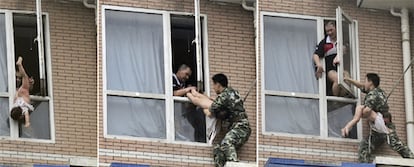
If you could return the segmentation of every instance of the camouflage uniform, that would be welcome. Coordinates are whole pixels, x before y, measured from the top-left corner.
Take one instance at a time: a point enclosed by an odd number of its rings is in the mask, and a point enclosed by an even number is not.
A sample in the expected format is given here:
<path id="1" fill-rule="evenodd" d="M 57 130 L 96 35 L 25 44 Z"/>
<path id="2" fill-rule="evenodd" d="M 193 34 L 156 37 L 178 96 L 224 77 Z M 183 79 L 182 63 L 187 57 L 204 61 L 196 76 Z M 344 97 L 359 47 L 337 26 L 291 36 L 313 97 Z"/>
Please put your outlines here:
<path id="1" fill-rule="evenodd" d="M 373 160 L 370 153 L 385 142 L 387 141 L 387 134 L 375 132 L 376 131 L 371 130 L 371 143 L 370 145 L 369 142 L 369 138 L 366 139 L 360 142 L 358 153 L 358 158 L 360 162 L 369 162 Z M 395 151 L 399 153 L 402 157 L 407 158 L 414 158 L 414 155 L 406 145 L 401 141 L 397 135 L 394 124 L 392 123 L 388 123 L 387 126 L 391 131 L 388 135 L 389 139 L 389 143 L 388 145 Z"/>
<path id="2" fill-rule="evenodd" d="M 382 89 L 378 88 L 374 88 L 374 89 L 367 93 L 367 94 L 364 99 L 364 106 L 368 107 L 375 111 L 376 112 L 385 113 L 383 112 L 388 112 L 389 106 L 388 108 L 387 99 L 385 93 Z M 364 89 L 363 92 L 365 92 Z"/>
<path id="3" fill-rule="evenodd" d="M 377 132 L 370 127 L 370 136 L 366 139 L 360 142 L 358 153 L 358 158 L 360 162 L 368 162 L 372 161 L 371 152 L 384 143 L 387 139 L 387 134 Z M 364 99 L 364 105 L 370 108 L 376 112 L 383 113 L 388 112 L 389 109 L 384 91 L 379 88 L 375 88 L 366 95 Z M 389 140 L 389 144 L 393 150 L 399 153 L 402 157 L 407 158 L 414 158 L 413 154 L 406 145 L 403 144 L 401 140 L 397 136 L 394 124 L 391 122 L 385 125 L 392 131 L 388 134 Z M 370 139 L 371 145 L 369 142 Z"/>
<path id="4" fill-rule="evenodd" d="M 224 166 L 226 161 L 238 161 L 236 149 L 240 148 L 248 139 L 250 135 L 251 131 L 245 110 L 243 106 L 243 102 L 238 92 L 233 89 L 228 87 L 224 89 L 214 101 L 210 107 L 210 111 L 216 118 L 229 123 L 229 127 L 228 131 L 223 139 L 220 144 L 217 144 L 214 148 L 213 152 L 215 165 L 218 167 Z"/>

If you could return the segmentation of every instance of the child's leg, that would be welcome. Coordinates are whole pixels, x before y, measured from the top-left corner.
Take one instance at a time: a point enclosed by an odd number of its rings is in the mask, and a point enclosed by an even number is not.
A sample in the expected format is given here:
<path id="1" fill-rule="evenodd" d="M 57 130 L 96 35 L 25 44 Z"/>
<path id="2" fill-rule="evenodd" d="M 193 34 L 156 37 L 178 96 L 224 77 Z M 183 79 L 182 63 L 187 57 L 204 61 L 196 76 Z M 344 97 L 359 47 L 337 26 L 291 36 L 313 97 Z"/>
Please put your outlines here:
<path id="1" fill-rule="evenodd" d="M 360 106 L 357 106 L 355 110 L 355 114 L 352 120 L 348 122 L 344 128 L 342 130 L 341 128 L 342 136 L 345 137 L 348 135 L 349 131 L 349 129 L 350 129 L 361 119 L 364 106 L 362 105 L 358 105 Z"/>
<path id="2" fill-rule="evenodd" d="M 19 72 L 16 74 L 19 75 L 22 77 L 22 84 L 20 88 L 22 88 L 28 90 L 29 90 L 30 86 L 29 78 L 26 72 L 25 71 L 25 70 L 22 63 L 23 59 L 22 57 L 19 57 L 16 63 L 16 64 L 18 67 Z"/>

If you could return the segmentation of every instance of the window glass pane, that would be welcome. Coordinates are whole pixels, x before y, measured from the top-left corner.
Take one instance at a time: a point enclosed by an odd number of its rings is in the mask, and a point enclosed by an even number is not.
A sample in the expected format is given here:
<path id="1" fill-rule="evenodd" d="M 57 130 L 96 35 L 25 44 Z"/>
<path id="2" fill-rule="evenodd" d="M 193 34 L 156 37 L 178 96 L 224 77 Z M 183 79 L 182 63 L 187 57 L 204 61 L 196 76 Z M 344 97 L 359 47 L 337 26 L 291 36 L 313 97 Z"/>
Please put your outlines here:
<path id="1" fill-rule="evenodd" d="M 191 103 L 187 102 L 177 102 L 177 100 L 174 104 L 175 122 L 175 133 L 176 140 L 181 141 L 193 141 L 206 143 L 206 127 L 205 116 L 201 108 L 198 108 Z"/>
<path id="2" fill-rule="evenodd" d="M 108 10 L 105 12 L 106 16 L 106 23 L 105 27 L 106 33 L 106 61 L 107 89 L 112 90 L 117 90 L 137 92 L 164 94 L 165 90 L 164 82 L 164 69 L 163 20 L 162 15 L 158 14 L 137 13 L 131 12 L 112 11 Z"/>
<path id="3" fill-rule="evenodd" d="M 165 106 L 165 101 L 163 100 L 152 99 L 136 98 L 125 97 L 111 96 L 107 96 L 107 133 L 111 135 L 119 135 L 141 137 L 159 138 L 166 139 L 166 129 Z"/>
<path id="4" fill-rule="evenodd" d="M 317 39 L 317 25 L 316 20 L 310 20 L 264 16 L 264 64 L 265 86 L 265 90 L 270 90 L 294 92 L 309 93 L 318 93 L 318 86 L 316 78 L 315 79 L 312 57 Z"/>
<path id="5" fill-rule="evenodd" d="M 355 103 L 347 103 L 332 101 L 328 101 L 328 136 L 331 137 L 336 137 L 341 138 L 341 130 L 346 124 L 346 123 L 352 119 L 355 111 Z M 349 137 L 355 139 L 357 138 L 357 126 L 355 125 L 351 130 L 350 128 Z"/>
<path id="6" fill-rule="evenodd" d="M 9 118 L 10 120 L 9 113 L 9 103 L 8 98 L 0 98 L 0 136 L 9 136 L 10 134 L 10 129 Z"/>
<path id="7" fill-rule="evenodd" d="M 338 73 L 339 73 L 338 77 L 338 81 L 339 85 L 349 92 L 351 96 L 356 96 L 356 93 L 354 87 L 349 83 L 344 82 L 343 79 L 346 75 L 354 79 L 356 79 L 355 70 L 356 70 L 354 66 L 354 58 L 356 57 L 355 52 L 356 54 L 355 47 L 355 41 L 353 36 L 355 35 L 352 30 L 352 25 L 353 27 L 352 21 L 349 19 L 344 15 L 338 15 L 342 17 L 337 18 L 340 19 L 342 18 L 338 25 L 339 26 L 337 30 L 339 34 L 338 37 L 338 41 L 341 45 L 338 46 L 339 50 L 338 55 L 340 56 L 341 60 L 339 64 Z"/>
<path id="8" fill-rule="evenodd" d="M 319 108 L 319 104 L 318 100 L 312 99 L 305 99 L 285 97 L 269 96 L 265 96 L 265 119 L 266 125 L 265 127 L 267 132 L 281 132 L 298 134 L 319 135 L 320 133 L 320 123 Z"/>
<path id="9" fill-rule="evenodd" d="M 47 139 L 51 139 L 50 131 L 50 127 L 49 102 L 47 101 L 43 102 L 37 101 L 32 101 L 35 108 L 35 109 L 30 115 L 30 121 L 31 125 L 29 128 L 25 128 L 23 123 L 19 126 L 20 130 L 20 137 L 25 138 Z"/>
<path id="10" fill-rule="evenodd" d="M 5 14 L 0 14 L 0 92 L 8 92 L 8 79 L 7 60 L 7 52 L 6 39 L 5 20 Z"/>

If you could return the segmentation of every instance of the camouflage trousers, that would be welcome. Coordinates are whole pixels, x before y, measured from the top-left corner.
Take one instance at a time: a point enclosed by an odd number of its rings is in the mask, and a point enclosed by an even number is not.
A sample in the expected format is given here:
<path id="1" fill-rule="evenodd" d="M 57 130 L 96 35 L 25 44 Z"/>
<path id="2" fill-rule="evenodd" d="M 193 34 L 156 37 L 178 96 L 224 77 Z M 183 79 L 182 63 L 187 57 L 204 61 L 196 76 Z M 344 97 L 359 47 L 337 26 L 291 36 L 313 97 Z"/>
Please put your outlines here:
<path id="1" fill-rule="evenodd" d="M 251 133 L 251 130 L 248 123 L 247 119 L 245 119 L 238 122 L 234 123 L 227 133 L 223 139 L 220 144 L 215 145 L 213 150 L 215 166 L 218 167 L 222 167 L 225 165 L 226 161 L 238 161 L 238 159 L 236 149 L 240 148 L 248 139 Z"/>
<path id="2" fill-rule="evenodd" d="M 374 131 L 372 131 L 371 138 L 371 143 L 370 145 L 369 142 L 369 137 L 360 142 L 358 153 L 358 158 L 360 162 L 367 163 L 373 161 L 371 154 L 375 149 L 383 144 L 383 143 L 387 143 L 387 135 L 383 133 L 378 133 Z M 407 145 L 404 144 L 399 138 L 394 128 L 391 132 L 388 136 L 389 136 L 389 141 L 388 145 L 395 151 L 399 153 L 403 158 L 414 158 L 414 154 L 411 152 Z"/>

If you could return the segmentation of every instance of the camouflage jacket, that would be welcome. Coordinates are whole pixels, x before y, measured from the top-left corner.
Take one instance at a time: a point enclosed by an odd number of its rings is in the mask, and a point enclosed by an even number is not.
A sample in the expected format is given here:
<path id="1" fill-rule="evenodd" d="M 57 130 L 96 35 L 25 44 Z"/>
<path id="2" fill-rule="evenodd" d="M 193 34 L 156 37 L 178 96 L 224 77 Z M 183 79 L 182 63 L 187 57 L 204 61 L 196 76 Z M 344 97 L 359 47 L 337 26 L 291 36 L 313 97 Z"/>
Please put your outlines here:
<path id="1" fill-rule="evenodd" d="M 224 121 L 231 123 L 237 122 L 245 120 L 247 121 L 247 116 L 244 108 L 242 99 L 237 91 L 229 87 L 226 87 L 218 96 L 213 102 L 210 108 L 210 112 L 217 118 Z"/>
<path id="2" fill-rule="evenodd" d="M 368 92 L 364 99 L 364 106 L 368 107 L 375 111 L 376 112 L 385 113 L 383 112 L 388 112 L 389 107 L 388 106 L 386 97 L 385 93 L 382 89 L 378 88 L 374 88 L 374 89 Z"/>

